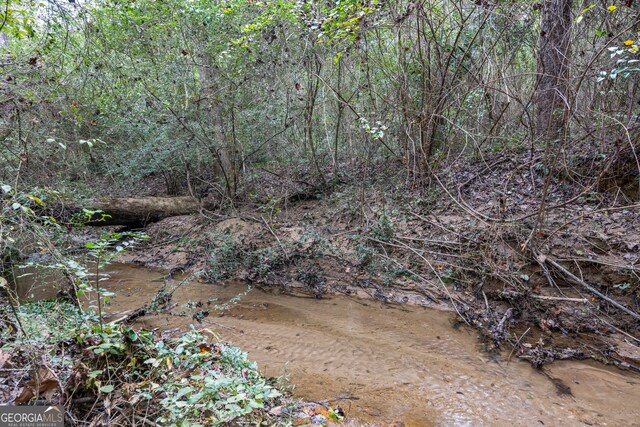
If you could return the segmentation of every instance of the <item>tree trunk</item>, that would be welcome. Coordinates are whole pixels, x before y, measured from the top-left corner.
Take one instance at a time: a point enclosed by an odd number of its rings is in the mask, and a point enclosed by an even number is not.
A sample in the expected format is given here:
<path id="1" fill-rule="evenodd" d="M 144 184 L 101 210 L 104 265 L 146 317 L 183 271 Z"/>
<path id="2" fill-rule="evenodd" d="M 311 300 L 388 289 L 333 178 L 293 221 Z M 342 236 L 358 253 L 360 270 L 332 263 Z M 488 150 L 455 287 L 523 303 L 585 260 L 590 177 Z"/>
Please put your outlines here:
<path id="1" fill-rule="evenodd" d="M 215 93 L 214 89 L 216 82 L 216 77 L 215 68 L 211 65 L 200 65 L 199 69 L 201 88 L 201 97 L 204 101 L 204 107 L 206 114 L 206 119 L 207 123 L 211 129 L 212 135 L 206 138 L 210 140 L 208 148 L 212 153 L 214 157 L 214 161 L 219 171 L 214 171 L 223 177 L 228 195 L 231 197 L 233 192 L 233 185 L 230 180 L 235 174 L 232 169 L 224 123 L 222 102 L 219 95 Z"/>
<path id="2" fill-rule="evenodd" d="M 570 61 L 570 40 L 572 20 L 571 18 L 572 0 L 542 0 L 542 17 L 537 68 L 537 81 L 535 99 L 537 114 L 537 131 L 539 136 L 543 138 L 546 143 L 563 142 L 567 137 L 568 116 L 570 104 L 570 87 L 569 83 Z"/>
<path id="3" fill-rule="evenodd" d="M 107 215 L 103 220 L 98 220 L 102 214 L 95 214 L 91 217 L 97 220 L 91 221 L 87 225 L 102 226 L 121 225 L 135 227 L 141 227 L 168 217 L 198 213 L 202 208 L 211 209 L 215 207 L 215 201 L 200 201 L 188 196 L 179 197 L 154 197 L 132 198 L 111 198 L 99 199 L 88 202 L 84 207 L 91 210 L 98 210 Z M 65 209 L 66 212 L 81 212 L 81 207 L 73 207 Z"/>
<path id="4" fill-rule="evenodd" d="M 305 144 L 310 149 L 313 163 L 319 178 L 324 182 L 325 178 L 320 168 L 313 136 L 313 127 L 314 111 L 316 100 L 320 85 L 320 80 L 319 76 L 322 64 L 316 55 L 314 54 L 308 61 L 307 67 L 308 81 L 308 87 L 306 97 L 306 103 L 304 113 L 305 122 L 304 126 Z"/>

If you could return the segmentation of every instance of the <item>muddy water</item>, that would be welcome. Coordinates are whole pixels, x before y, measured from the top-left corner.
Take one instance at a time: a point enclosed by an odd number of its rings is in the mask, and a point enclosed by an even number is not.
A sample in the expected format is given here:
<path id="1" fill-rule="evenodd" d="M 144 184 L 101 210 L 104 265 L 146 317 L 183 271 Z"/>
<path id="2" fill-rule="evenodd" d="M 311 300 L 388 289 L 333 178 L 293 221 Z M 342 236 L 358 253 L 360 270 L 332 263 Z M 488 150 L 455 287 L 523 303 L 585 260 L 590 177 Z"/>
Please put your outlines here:
<path id="1" fill-rule="evenodd" d="M 559 379 L 571 388 L 573 396 L 559 396 L 552 382 L 523 362 L 488 355 L 478 349 L 476 336 L 472 330 L 452 328 L 452 317 L 446 313 L 411 307 L 393 307 L 371 302 L 339 297 L 319 300 L 269 294 L 253 289 L 221 317 L 215 313 L 203 320 L 199 327 L 208 328 L 247 351 L 267 376 L 287 375 L 295 387 L 295 395 L 308 400 L 331 400 L 360 421 L 380 423 L 402 422 L 407 426 L 449 425 L 456 426 L 501 425 L 543 426 L 603 425 L 616 426 L 640 425 L 640 377 L 592 363 L 574 362 L 555 363 L 547 371 L 549 375 Z M 110 308 L 113 316 L 139 307 L 149 300 L 163 283 L 161 273 L 124 265 L 111 267 L 111 279 L 104 286 L 117 293 Z M 247 286 L 241 284 L 213 285 L 194 282 L 177 290 L 174 302 L 203 301 L 216 297 L 222 302 L 245 291 Z M 190 317 L 163 315 L 144 318 L 137 324 L 146 328 L 183 329 L 193 322 Z M 185 309 L 177 306 L 173 311 L 177 315 Z"/>

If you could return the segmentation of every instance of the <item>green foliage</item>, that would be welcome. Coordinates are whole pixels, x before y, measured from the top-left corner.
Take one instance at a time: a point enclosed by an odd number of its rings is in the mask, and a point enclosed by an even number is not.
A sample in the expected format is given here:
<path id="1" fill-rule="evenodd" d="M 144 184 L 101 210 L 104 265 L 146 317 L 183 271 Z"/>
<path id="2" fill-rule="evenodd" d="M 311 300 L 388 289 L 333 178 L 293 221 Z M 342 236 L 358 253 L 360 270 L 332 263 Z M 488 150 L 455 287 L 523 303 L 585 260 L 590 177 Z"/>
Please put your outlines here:
<path id="1" fill-rule="evenodd" d="M 312 31 L 318 31 L 318 37 L 319 41 L 326 41 L 327 43 L 338 44 L 345 42 L 353 43 L 360 39 L 363 27 L 367 24 L 369 19 L 382 8 L 383 2 L 376 0 L 340 0 L 323 5 L 320 13 L 316 13 L 316 5 L 312 2 L 306 1 L 299 9 L 302 17 Z"/>
<path id="2" fill-rule="evenodd" d="M 298 239 L 292 241 L 288 240 L 282 241 L 269 246 L 246 252 L 244 258 L 242 265 L 258 277 L 263 277 L 297 261 L 303 259 L 311 259 L 318 258 L 333 253 L 335 249 L 330 246 L 328 242 L 312 229 L 305 229 Z"/>
<path id="3" fill-rule="evenodd" d="M 209 236 L 209 242 L 208 247 L 209 259 L 207 264 L 209 267 L 206 273 L 207 280 L 218 281 L 223 280 L 231 276 L 241 265 L 241 255 L 237 246 L 236 242 L 229 232 L 226 232 L 213 234 Z"/>
<path id="4" fill-rule="evenodd" d="M 366 268 L 369 267 L 372 262 L 375 255 L 376 255 L 376 251 L 369 245 L 365 242 L 357 242 L 355 249 L 355 256 L 359 266 Z"/>
<path id="5" fill-rule="evenodd" d="M 0 330 L 0 340 L 10 346 L 19 346 L 26 342 L 33 343 L 42 343 L 61 342 L 73 338 L 85 330 L 91 318 L 84 315 L 73 305 L 68 302 L 57 300 L 39 301 L 20 305 L 17 309 L 20 324 L 24 330 L 24 335 L 20 334 L 13 336 L 16 332 L 10 326 Z M 0 306 L 0 318 L 10 319 L 15 316 L 8 305 L 4 304 Z"/>
<path id="6" fill-rule="evenodd" d="M 387 242 L 391 241 L 394 237 L 395 233 L 395 228 L 393 223 L 389 217 L 385 214 L 382 214 L 375 223 L 374 222 L 371 228 L 371 234 L 375 239 Z"/>
<path id="7" fill-rule="evenodd" d="M 35 34 L 33 10 L 36 4 L 36 1 L 14 0 L 5 0 L 0 8 L 0 33 L 4 31 L 10 35 L 19 39 L 26 37 L 33 37 Z"/>
<path id="8" fill-rule="evenodd" d="M 201 424 L 218 425 L 249 414 L 257 409 L 263 409 L 267 403 L 281 396 L 280 392 L 272 386 L 268 385 L 257 370 L 256 365 L 247 359 L 247 354 L 234 347 L 223 344 L 208 344 L 206 338 L 193 330 L 179 338 L 176 342 L 168 344 L 161 340 L 155 346 L 155 357 L 146 359 L 144 363 L 158 370 L 163 366 L 168 366 L 175 371 L 189 373 L 185 375 L 175 376 L 170 372 L 161 376 L 162 381 L 141 392 L 141 396 L 149 398 L 154 395 L 166 396 L 159 402 L 165 413 L 156 421 L 163 425 L 176 426 Z"/>
<path id="9" fill-rule="evenodd" d="M 101 325 L 74 306 L 60 301 L 43 301 L 20 305 L 19 315 L 28 337 L 17 337 L 9 324 L 5 324 L 0 332 L 5 349 L 22 348 L 26 342 L 46 349 L 42 361 L 51 369 L 71 369 L 76 375 L 59 375 L 60 385 L 77 391 L 81 380 L 91 393 L 124 393 L 125 387 L 136 392 L 130 397 L 132 404 L 149 400 L 151 412 L 146 415 L 158 424 L 171 426 L 218 425 L 279 404 L 282 393 L 262 377 L 254 363 L 248 360 L 247 354 L 227 344 L 214 341 L 193 329 L 175 339 L 160 339 L 150 332 L 112 323 Z M 78 352 L 83 357 L 59 359 L 52 350 L 64 342 L 70 353 Z M 1 316 L 10 316 L 10 311 L 4 304 L 0 309 Z"/>
<path id="10" fill-rule="evenodd" d="M 25 192 L 0 182 L 0 259 L 2 263 L 0 267 L 0 275 L 11 275 L 13 266 L 22 262 L 27 255 L 38 253 L 63 268 L 66 275 L 73 275 L 73 271 L 70 267 L 70 260 L 56 244 L 64 240 L 64 226 L 57 219 L 50 215 L 49 207 L 56 204 L 60 199 L 60 194 L 54 191 L 34 187 L 31 192 Z"/>
<path id="11" fill-rule="evenodd" d="M 95 274 L 94 285 L 93 289 L 88 282 L 81 282 L 78 287 L 77 293 L 79 298 L 86 291 L 95 291 L 97 295 L 99 321 L 102 328 L 103 320 L 103 303 L 108 304 L 113 294 L 100 286 L 101 282 L 108 280 L 109 275 L 101 271 L 107 266 L 119 255 L 127 249 L 136 245 L 139 241 L 149 239 L 145 233 L 137 232 L 112 232 L 103 235 L 98 240 L 86 243 L 85 248 L 89 249 L 88 256 L 93 259 Z"/>
<path id="12" fill-rule="evenodd" d="M 605 79 L 616 80 L 618 76 L 626 79 L 631 75 L 640 71 L 640 59 L 635 58 L 640 58 L 638 45 L 640 45 L 640 41 L 629 40 L 631 48 L 610 47 L 608 50 L 611 52 L 609 56 L 613 59 L 617 58 L 615 61 L 616 67 L 609 71 L 601 71 L 597 80 L 599 83 Z"/>
<path id="13" fill-rule="evenodd" d="M 89 249 L 88 255 L 96 261 L 98 267 L 103 268 L 113 261 L 118 255 L 145 240 L 149 238 L 145 233 L 139 232 L 111 232 L 102 235 L 98 240 L 86 243 L 85 248 Z M 93 212 L 87 211 L 91 214 Z"/>
<path id="14" fill-rule="evenodd" d="M 535 145 L 536 133 L 529 103 L 536 89 L 540 10 L 527 2 L 474 3 L 465 1 L 393 2 L 370 0 L 308 1 L 181 0 L 95 1 L 86 4 L 8 0 L 3 20 L 9 39 L 7 62 L 1 66 L 8 79 L 0 85 L 0 180 L 45 185 L 55 176 L 57 184 L 88 196 L 104 188 L 93 184 L 108 182 L 114 192 L 126 192 L 143 179 L 186 180 L 187 175 L 196 195 L 217 191 L 227 195 L 254 191 L 256 167 L 306 172 L 312 165 L 321 181 L 329 170 L 336 175 L 347 161 L 351 165 L 398 158 L 406 159 L 403 167 L 417 177 L 461 156 L 482 156 L 485 151 L 521 150 Z M 584 117 L 581 122 L 598 122 L 604 112 L 629 128 L 638 108 L 625 96 L 633 90 L 633 79 L 619 78 L 636 75 L 639 40 L 633 29 L 634 7 L 587 3 L 576 6 L 572 32 L 573 75 L 578 76 L 580 107 L 571 117 Z M 278 194 L 263 208 L 272 215 L 283 207 Z"/>

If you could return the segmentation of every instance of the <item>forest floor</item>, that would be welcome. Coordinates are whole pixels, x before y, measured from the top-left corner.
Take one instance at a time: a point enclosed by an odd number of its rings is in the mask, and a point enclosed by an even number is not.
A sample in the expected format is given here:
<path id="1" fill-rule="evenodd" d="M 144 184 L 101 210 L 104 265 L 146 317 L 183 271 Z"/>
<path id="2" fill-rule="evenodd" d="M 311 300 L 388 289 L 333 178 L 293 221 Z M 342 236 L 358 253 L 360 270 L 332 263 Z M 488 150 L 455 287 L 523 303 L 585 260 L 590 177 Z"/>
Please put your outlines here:
<path id="1" fill-rule="evenodd" d="M 361 169 L 320 188 L 308 184 L 309 179 L 296 179 L 271 172 L 255 177 L 254 191 L 246 191 L 245 202 L 221 213 L 173 217 L 148 226 L 150 239 L 145 246 L 122 257 L 124 262 L 198 274 L 202 281 L 244 280 L 269 291 L 321 297 L 332 294 L 349 294 L 393 304 L 410 304 L 456 311 L 460 320 L 484 332 L 487 351 L 503 349 L 539 367 L 556 359 L 592 359 L 640 372 L 640 316 L 640 212 L 639 205 L 621 193 L 605 193 L 578 184 L 578 180 L 560 176 L 549 180 L 544 213 L 539 215 L 542 189 L 546 184 L 539 158 L 525 154 L 519 157 L 498 156 L 438 174 L 426 191 L 406 182 L 402 163 L 380 165 L 370 176 L 378 177 L 364 187 Z"/>

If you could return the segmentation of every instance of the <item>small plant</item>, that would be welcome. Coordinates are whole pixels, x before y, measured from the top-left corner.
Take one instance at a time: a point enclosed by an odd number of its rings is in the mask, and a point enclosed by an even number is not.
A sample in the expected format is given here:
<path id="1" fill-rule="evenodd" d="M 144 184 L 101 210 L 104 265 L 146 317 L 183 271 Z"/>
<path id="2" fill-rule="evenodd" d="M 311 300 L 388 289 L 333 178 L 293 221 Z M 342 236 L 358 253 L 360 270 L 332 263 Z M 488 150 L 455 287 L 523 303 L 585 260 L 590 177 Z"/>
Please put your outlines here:
<path id="1" fill-rule="evenodd" d="M 374 256 L 376 252 L 372 247 L 364 242 L 359 242 L 356 246 L 355 250 L 355 254 L 357 261 L 360 266 L 365 268 L 369 266 L 372 262 Z"/>
<path id="2" fill-rule="evenodd" d="M 395 234 L 395 228 L 389 217 L 385 214 L 380 217 L 377 222 L 374 223 L 371 229 L 371 233 L 374 238 L 385 242 L 389 242 L 394 238 Z"/>
<path id="3" fill-rule="evenodd" d="M 631 285 L 627 282 L 623 283 L 622 283 L 614 285 L 613 287 L 621 290 L 625 290 L 629 288 Z"/>
<path id="4" fill-rule="evenodd" d="M 366 133 L 371 135 L 372 139 L 379 140 L 383 138 L 386 130 L 389 128 L 385 125 L 380 121 L 376 121 L 375 126 L 371 126 L 370 122 L 366 118 L 362 117 L 359 120 L 360 128 Z"/>
<path id="5" fill-rule="evenodd" d="M 56 376 L 56 380 L 48 390 L 55 394 L 76 393 L 87 393 L 91 396 L 108 395 L 117 402 L 125 398 L 134 412 L 138 412 L 158 425 L 173 426 L 217 425 L 225 424 L 254 412 L 263 418 L 270 408 L 283 405 L 282 394 L 277 385 L 266 380 L 242 351 L 225 343 L 214 340 L 193 329 L 177 338 L 160 338 L 151 332 L 113 323 L 99 324 L 95 316 L 87 315 L 70 303 L 58 301 L 44 301 L 20 305 L 18 316 L 29 331 L 28 338 L 17 336 L 9 323 L 0 322 L 0 336 L 4 342 L 3 351 L 7 352 L 27 370 L 44 371 Z M 16 402 L 22 404 L 40 396 L 38 392 L 29 394 L 22 393 Z M 8 313 L 9 307 L 3 305 L 0 309 L 0 320 Z M 67 357 L 58 357 L 58 350 L 64 346 Z M 115 423 L 116 412 L 107 424 Z M 25 341 L 35 345 L 25 346 Z M 30 349 L 28 356 L 23 349 Z M 97 415 L 102 419 L 104 412 Z"/>
<path id="6" fill-rule="evenodd" d="M 268 213 L 269 217 L 269 223 L 274 223 L 274 216 L 280 214 L 282 211 L 281 207 L 282 203 L 282 199 L 278 197 L 267 196 L 267 201 L 263 204 L 258 207 L 258 210 Z"/>
<path id="7" fill-rule="evenodd" d="M 91 222 L 102 222 L 112 217 L 101 210 L 92 210 L 84 208 L 80 212 L 72 216 L 70 220 L 71 225 L 75 227 L 81 227 L 86 225 Z"/>
<path id="8" fill-rule="evenodd" d="M 229 232 L 210 234 L 210 242 L 208 269 L 206 273 L 207 279 L 214 281 L 224 280 L 230 277 L 241 265 L 239 261 L 239 249 L 235 241 Z"/>
<path id="9" fill-rule="evenodd" d="M 99 240 L 92 242 L 86 243 L 85 247 L 89 249 L 88 256 L 94 259 L 95 277 L 93 290 L 97 292 L 98 314 L 100 327 L 102 330 L 103 324 L 103 302 L 108 305 L 110 298 L 113 294 L 100 287 L 100 283 L 108 279 L 109 275 L 103 272 L 104 268 L 110 264 L 120 253 L 133 246 L 142 240 L 148 239 L 147 235 L 143 233 L 133 232 L 118 233 L 114 232 L 102 236 Z M 84 292 L 90 290 L 90 286 L 88 282 L 83 282 L 78 292 L 79 296 Z"/>

